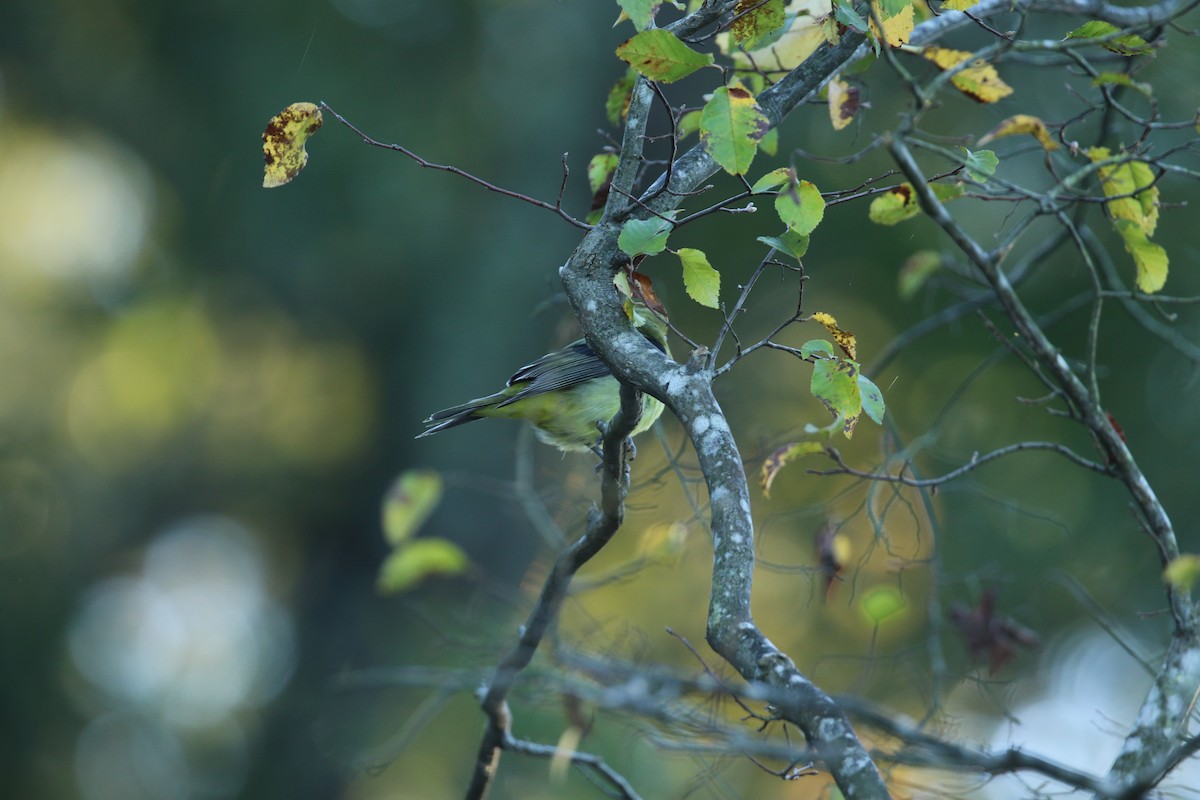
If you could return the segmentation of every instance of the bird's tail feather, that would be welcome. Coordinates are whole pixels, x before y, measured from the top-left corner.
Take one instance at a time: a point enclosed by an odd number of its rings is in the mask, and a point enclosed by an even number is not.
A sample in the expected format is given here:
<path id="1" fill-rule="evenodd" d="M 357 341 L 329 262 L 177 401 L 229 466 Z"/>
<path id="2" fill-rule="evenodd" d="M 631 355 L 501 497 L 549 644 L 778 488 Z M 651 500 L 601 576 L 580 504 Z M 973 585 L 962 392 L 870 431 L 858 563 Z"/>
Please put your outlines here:
<path id="1" fill-rule="evenodd" d="M 502 399 L 503 395 L 492 395 L 492 396 L 476 399 L 463 404 L 438 411 L 432 414 L 424 422 L 428 427 L 414 438 L 420 438 L 485 417 L 479 412 L 484 409 L 495 405 L 498 400 Z"/>

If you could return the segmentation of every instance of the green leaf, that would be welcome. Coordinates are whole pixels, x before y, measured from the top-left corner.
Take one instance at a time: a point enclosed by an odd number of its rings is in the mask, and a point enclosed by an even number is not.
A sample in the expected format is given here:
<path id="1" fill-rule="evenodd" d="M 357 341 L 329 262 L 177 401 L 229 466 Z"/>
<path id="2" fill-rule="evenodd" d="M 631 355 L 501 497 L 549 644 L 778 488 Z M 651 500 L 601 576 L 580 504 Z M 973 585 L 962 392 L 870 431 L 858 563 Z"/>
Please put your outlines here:
<path id="1" fill-rule="evenodd" d="M 637 74 L 631 67 L 624 74 L 613 86 L 608 93 L 605 104 L 606 116 L 612 126 L 621 126 L 627 113 L 631 93 L 636 80 Z"/>
<path id="2" fill-rule="evenodd" d="M 384 594 L 397 593 L 411 588 L 426 578 L 436 576 L 451 576 L 461 574 L 466 570 L 469 561 L 464 551 L 455 543 L 439 538 L 421 538 L 406 543 L 390 554 L 381 566 L 377 581 L 377 589 Z"/>
<path id="3" fill-rule="evenodd" d="M 989 150 L 983 150 L 974 152 L 966 148 L 959 148 L 965 155 L 964 161 L 967 174 L 971 179 L 979 183 L 984 183 L 994 174 L 998 164 L 998 159 L 994 152 Z"/>
<path id="4" fill-rule="evenodd" d="M 1120 55 L 1129 56 L 1152 54 L 1154 49 L 1141 37 L 1135 34 L 1126 34 L 1099 43 L 1102 47 Z M 1117 33 L 1120 29 L 1110 23 L 1098 20 L 1093 20 L 1086 23 L 1067 34 L 1065 39 L 1102 39 Z"/>
<path id="5" fill-rule="evenodd" d="M 962 197 L 966 192 L 965 188 L 958 184 L 953 184 L 931 183 L 929 187 L 932 193 L 937 199 L 943 203 Z"/>
<path id="6" fill-rule="evenodd" d="M 817 187 L 808 181 L 790 182 L 787 188 L 779 192 L 775 201 L 775 207 L 778 215 L 788 229 L 800 235 L 808 235 L 819 225 L 823 218 L 826 204 Z"/>
<path id="7" fill-rule="evenodd" d="M 818 339 L 814 339 L 804 343 L 800 349 L 801 357 L 805 359 L 809 359 L 818 354 L 829 357 L 833 356 L 835 351 L 833 346 L 829 341 Z"/>
<path id="8" fill-rule="evenodd" d="M 863 614 L 873 625 L 877 625 L 903 611 L 908 605 L 901 594 L 893 586 L 882 586 L 869 590 L 863 597 L 860 608 Z"/>
<path id="9" fill-rule="evenodd" d="M 791 168 L 787 167 L 780 167 L 765 174 L 752 185 L 751 190 L 754 193 L 762 193 L 785 185 L 794 180 L 795 174 Z"/>
<path id="10" fill-rule="evenodd" d="M 640 32 L 617 48 L 616 53 L 620 59 L 627 62 L 642 75 L 652 80 L 668 83 L 678 80 L 713 62 L 713 55 L 698 53 L 687 46 L 672 33 L 662 29 L 653 29 Z"/>
<path id="11" fill-rule="evenodd" d="M 1117 27 L 1110 23 L 1098 20 L 1091 20 L 1078 27 L 1067 34 L 1063 39 L 1084 38 L 1097 38 L 1109 35 L 1118 31 Z"/>
<path id="12" fill-rule="evenodd" d="M 730 174 L 743 175 L 749 168 L 755 156 L 760 141 L 768 128 L 769 122 L 755 101 L 754 96 L 734 79 L 728 86 L 716 89 L 702 111 L 700 122 L 700 139 L 704 147 L 717 163 Z"/>
<path id="13" fill-rule="evenodd" d="M 434 509 L 441 498 L 443 486 L 441 476 L 433 470 L 411 470 L 403 473 L 393 482 L 384 499 L 382 511 L 382 524 L 385 538 L 394 547 L 411 537 Z"/>
<path id="14" fill-rule="evenodd" d="M 834 15 L 837 22 L 860 33 L 866 33 L 868 29 L 868 23 L 854 8 L 852 4 L 846 0 L 837 0 L 834 4 Z"/>
<path id="15" fill-rule="evenodd" d="M 652 255 L 660 253 L 666 248 L 666 243 L 674 224 L 657 216 L 646 219 L 629 219 L 624 224 L 618 239 L 618 246 L 623 252 L 632 257 L 642 254 Z"/>
<path id="16" fill-rule="evenodd" d="M 1152 97 L 1152 86 L 1148 83 L 1134 81 L 1130 75 L 1126 73 L 1102 72 L 1095 76 L 1091 81 L 1091 85 L 1096 87 L 1105 86 L 1122 86 L 1134 89 L 1147 97 Z"/>
<path id="17" fill-rule="evenodd" d="M 914 296 L 933 274 L 940 270 L 943 261 L 940 254 L 931 250 L 923 250 L 915 253 L 906 260 L 898 275 L 898 293 L 903 300 L 909 300 Z"/>
<path id="18" fill-rule="evenodd" d="M 682 264 L 684 285 L 689 296 L 701 305 L 715 309 L 719 308 L 720 273 L 711 266 L 705 253 L 697 249 L 689 248 L 682 248 L 677 252 Z"/>
<path id="19" fill-rule="evenodd" d="M 618 4 L 629 17 L 638 31 L 647 28 L 662 0 L 617 0 Z"/>
<path id="20" fill-rule="evenodd" d="M 778 128 L 771 128 L 763 136 L 759 143 L 759 149 L 766 154 L 770 156 L 776 155 L 778 151 Z"/>
<path id="21" fill-rule="evenodd" d="M 1125 249 L 1133 258 L 1137 272 L 1136 283 L 1139 291 L 1149 294 L 1160 291 L 1164 285 L 1168 274 L 1169 260 L 1165 249 L 1158 245 L 1150 242 L 1142 227 L 1135 222 L 1125 219 L 1113 219 L 1113 226 L 1124 241 Z"/>
<path id="22" fill-rule="evenodd" d="M 676 130 L 677 139 L 681 141 L 688 136 L 699 131 L 700 120 L 702 112 L 699 110 L 693 110 L 685 113 L 680 117 L 677 123 Z"/>
<path id="23" fill-rule="evenodd" d="M 593 195 L 606 185 L 610 177 L 614 172 L 618 162 L 618 156 L 614 153 L 601 153 L 592 157 L 587 166 L 587 175 L 590 189 Z"/>
<path id="24" fill-rule="evenodd" d="M 853 77 L 866 73 L 878 58 L 874 52 L 869 52 L 846 66 L 840 74 L 844 77 Z"/>
<path id="25" fill-rule="evenodd" d="M 756 50 L 768 44 L 773 40 L 778 39 L 786 19 L 783 0 L 740 0 L 734 10 L 734 19 L 730 27 L 730 31 L 735 42 L 746 50 Z"/>
<path id="26" fill-rule="evenodd" d="M 881 424 L 886 410 L 882 393 L 876 384 L 860 372 L 858 379 L 863 411 L 877 424 Z"/>
<path id="27" fill-rule="evenodd" d="M 776 237 L 766 236 L 761 236 L 756 239 L 784 254 L 792 257 L 799 261 L 805 254 L 809 246 L 810 236 L 797 234 L 793 231 L 787 230 L 782 234 Z"/>

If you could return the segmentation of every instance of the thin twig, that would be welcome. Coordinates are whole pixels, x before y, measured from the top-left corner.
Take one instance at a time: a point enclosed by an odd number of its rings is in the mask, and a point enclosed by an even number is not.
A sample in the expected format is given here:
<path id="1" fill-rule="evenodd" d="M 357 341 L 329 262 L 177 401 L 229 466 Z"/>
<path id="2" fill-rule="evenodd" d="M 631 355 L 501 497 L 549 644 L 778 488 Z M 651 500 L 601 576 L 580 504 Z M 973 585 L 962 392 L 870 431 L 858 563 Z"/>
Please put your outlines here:
<path id="1" fill-rule="evenodd" d="M 575 227 L 584 230 L 590 230 L 592 226 L 575 218 L 566 212 L 561 206 L 563 190 L 560 189 L 557 203 L 553 204 L 510 190 L 495 185 L 456 166 L 433 163 L 425 159 L 401 145 L 381 142 L 365 133 L 323 101 L 318 105 L 321 109 L 330 113 L 343 125 L 362 138 L 365 143 L 371 146 L 402 153 L 424 168 L 447 172 L 460 176 L 488 190 L 553 212 Z M 565 189 L 567 174 L 564 154 L 564 164 L 563 187 Z"/>

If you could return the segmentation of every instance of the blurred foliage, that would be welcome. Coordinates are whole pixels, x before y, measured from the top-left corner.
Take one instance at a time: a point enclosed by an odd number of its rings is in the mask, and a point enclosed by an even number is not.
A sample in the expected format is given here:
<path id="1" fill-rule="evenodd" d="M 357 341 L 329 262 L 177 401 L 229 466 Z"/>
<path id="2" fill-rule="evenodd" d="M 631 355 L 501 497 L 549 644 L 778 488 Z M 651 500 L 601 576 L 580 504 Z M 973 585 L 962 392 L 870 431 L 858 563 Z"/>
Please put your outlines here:
<path id="1" fill-rule="evenodd" d="M 548 543 L 577 531 L 596 486 L 591 459 L 532 449 L 515 425 L 485 424 L 414 443 L 426 413 L 494 385 L 518 365 L 573 336 L 555 275 L 578 233 L 545 213 L 373 149 L 328 123 L 302 181 L 271 193 L 262 191 L 259 134 L 269 116 L 296 98 L 326 99 L 375 136 L 537 197 L 554 198 L 564 150 L 573 171 L 565 201 L 581 217 L 590 201 L 584 165 L 602 147 L 606 91 L 622 73 L 610 5 L 542 0 L 426 3 L 380 0 L 146 3 L 135 0 L 9 0 L 0 6 L 0 540 L 1 791 L 15 798 L 300 797 L 450 797 L 461 793 L 481 722 L 469 692 L 445 697 L 408 687 L 344 690 L 335 679 L 347 671 L 400 665 L 489 666 L 508 645 L 553 557 Z M 914 492 L 785 470 L 757 508 L 764 570 L 755 592 L 764 630 L 825 688 L 872 695 L 920 714 L 932 652 L 980 698 L 962 702 L 993 718 L 1006 703 L 949 630 L 930 630 L 928 612 L 996 586 L 999 606 L 1047 639 L 1087 624 L 1084 590 L 1142 641 L 1162 622 L 1134 615 L 1159 605 L 1159 568 L 1115 491 L 1047 455 L 1021 455 L 925 498 Z M 704 503 L 686 456 L 675 466 L 680 431 L 666 420 L 661 448 L 650 437 L 639 452 L 627 528 L 587 571 L 562 623 L 561 647 L 700 670 L 666 625 L 702 649 L 710 549 L 691 503 Z M 876 463 L 885 439 L 896 449 L 920 445 L 919 469 L 937 474 L 1011 440 L 1062 437 L 1086 451 L 1077 430 L 1013 399 L 1040 389 L 972 319 L 945 333 L 917 343 L 878 375 L 894 430 L 862 429 L 843 453 L 849 463 Z M 1198 448 L 1195 368 L 1114 313 L 1102 339 L 1106 398 L 1182 531 L 1184 548 L 1196 550 Z M 925 220 L 862 234 L 866 205 L 831 207 L 808 255 L 807 305 L 830 312 L 856 333 L 863 363 L 947 296 L 936 282 L 899 300 L 896 276 L 911 253 L 940 246 Z M 398 472 L 427 466 L 444 471 L 447 496 L 424 527 L 464 548 L 475 569 L 396 599 L 377 596 L 374 577 L 386 553 L 378 505 Z M 656 750 L 651 735 L 601 712 L 584 748 L 603 752 L 650 798 L 701 787 L 700 796 L 811 797 L 826 785 L 819 777 L 788 786 L 744 763 Z M 771 451 L 825 413 L 807 392 L 807 370 L 785 370 L 771 353 L 746 361 L 718 386 L 752 474 Z M 1062 80 L 1053 70 L 1013 67 L 1005 79 L 1026 96 L 1021 105 L 944 110 L 945 131 L 985 130 L 1017 111 L 1053 116 L 1053 101 L 1030 89 Z M 1150 67 L 1168 117 L 1199 104 L 1195 41 L 1176 38 L 1170 67 Z M 543 762 L 508 759 L 494 797 L 593 796 L 576 773 L 554 785 Z M 562 696 L 525 686 L 522 736 L 554 743 L 565 728 Z M 835 133 L 818 105 L 783 126 L 810 151 L 845 153 L 865 132 Z M 729 251 L 721 217 L 686 234 L 735 283 L 760 256 Z M 719 317 L 688 302 L 674 266 L 655 276 L 681 327 L 710 340 Z M 1198 249 L 1188 214 L 1164 212 L 1155 239 L 1186 265 Z M 770 326 L 794 307 L 796 286 L 782 283 L 757 297 L 750 325 Z M 813 538 L 827 524 L 839 534 L 845 570 L 829 587 Z M 1062 259 L 1031 285 L 1047 311 L 1079 268 Z M 876 82 L 870 121 L 886 123 L 905 99 Z M 1081 312 L 1052 328 L 1069 350 L 1083 343 Z M 1036 679 L 1037 656 L 1022 651 L 1003 679 Z M 1177 266 L 1168 290 L 1195 295 L 1200 278 Z M 849 185 L 831 168 L 813 164 L 807 177 L 822 186 Z M 1186 314 L 1177 325 L 1194 339 L 1200 328 Z"/>

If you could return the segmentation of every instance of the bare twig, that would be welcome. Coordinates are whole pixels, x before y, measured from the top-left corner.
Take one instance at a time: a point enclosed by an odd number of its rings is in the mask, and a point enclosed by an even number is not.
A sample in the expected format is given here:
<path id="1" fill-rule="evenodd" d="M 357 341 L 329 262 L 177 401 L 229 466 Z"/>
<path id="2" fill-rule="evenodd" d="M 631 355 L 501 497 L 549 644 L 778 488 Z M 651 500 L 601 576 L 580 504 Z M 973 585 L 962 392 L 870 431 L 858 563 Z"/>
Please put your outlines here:
<path id="1" fill-rule="evenodd" d="M 340 123 L 361 137 L 367 145 L 399 152 L 413 160 L 421 167 L 451 173 L 464 178 L 488 190 L 553 212 L 574 226 L 587 231 L 591 226 L 571 216 L 561 206 L 563 189 L 560 189 L 557 202 L 551 204 L 514 191 L 497 186 L 456 166 L 439 164 L 428 161 L 402 145 L 385 143 L 377 140 L 365 133 L 324 102 L 320 102 L 319 107 L 333 115 Z M 564 158 L 563 188 L 564 189 L 568 173 Z"/>

